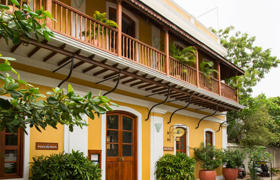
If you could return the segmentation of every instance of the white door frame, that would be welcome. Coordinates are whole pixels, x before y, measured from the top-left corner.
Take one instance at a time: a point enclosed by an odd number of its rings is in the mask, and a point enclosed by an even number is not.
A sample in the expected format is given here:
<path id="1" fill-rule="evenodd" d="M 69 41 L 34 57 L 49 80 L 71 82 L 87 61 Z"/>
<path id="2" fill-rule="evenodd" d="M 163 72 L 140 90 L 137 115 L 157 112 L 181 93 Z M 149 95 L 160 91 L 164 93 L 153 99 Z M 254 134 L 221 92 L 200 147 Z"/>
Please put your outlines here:
<path id="1" fill-rule="evenodd" d="M 189 127 L 185 125 L 181 124 L 176 124 L 175 123 L 174 128 L 176 128 L 180 127 L 186 129 L 187 133 L 186 131 L 186 155 L 189 156 Z M 176 155 L 176 137 L 174 137 L 174 155 Z"/>
<path id="2" fill-rule="evenodd" d="M 142 114 L 139 112 L 129 107 L 125 106 L 121 106 L 117 107 L 113 107 L 114 110 L 117 110 L 129 112 L 133 114 L 137 117 L 137 177 L 138 180 L 142 180 Z M 102 151 L 101 160 L 102 180 L 105 180 L 106 178 L 106 114 L 105 114 L 101 116 L 101 149 Z"/>

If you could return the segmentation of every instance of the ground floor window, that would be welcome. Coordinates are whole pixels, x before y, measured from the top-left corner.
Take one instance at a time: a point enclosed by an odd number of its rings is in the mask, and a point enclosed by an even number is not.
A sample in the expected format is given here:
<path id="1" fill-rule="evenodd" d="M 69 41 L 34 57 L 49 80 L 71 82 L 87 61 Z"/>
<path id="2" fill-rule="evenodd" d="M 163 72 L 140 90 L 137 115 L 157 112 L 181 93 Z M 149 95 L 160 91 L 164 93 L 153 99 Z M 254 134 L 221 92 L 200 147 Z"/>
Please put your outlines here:
<path id="1" fill-rule="evenodd" d="M 205 134 L 206 142 L 205 142 L 208 146 L 208 144 L 212 146 L 213 146 L 213 132 L 209 131 L 206 131 Z"/>
<path id="2" fill-rule="evenodd" d="M 186 153 L 186 142 L 187 144 L 186 139 L 186 129 L 184 129 L 185 131 L 184 135 L 180 137 L 177 137 L 176 140 L 176 153 L 180 152 L 182 153 Z"/>
<path id="3" fill-rule="evenodd" d="M 0 179 L 6 178 L 17 178 L 22 177 L 23 165 L 23 131 L 19 129 L 16 133 L 13 133 L 7 130 L 3 131 L 0 132 Z"/>

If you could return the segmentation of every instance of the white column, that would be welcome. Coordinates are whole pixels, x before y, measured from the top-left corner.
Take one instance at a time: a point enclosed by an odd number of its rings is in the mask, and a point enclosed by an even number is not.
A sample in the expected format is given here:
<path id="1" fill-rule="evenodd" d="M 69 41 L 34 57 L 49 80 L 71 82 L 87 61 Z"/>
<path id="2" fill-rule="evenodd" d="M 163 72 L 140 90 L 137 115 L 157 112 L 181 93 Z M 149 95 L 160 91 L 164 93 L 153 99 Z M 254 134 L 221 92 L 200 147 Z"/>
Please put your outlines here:
<path id="1" fill-rule="evenodd" d="M 155 170 L 155 166 L 157 161 L 163 154 L 163 117 L 151 116 L 151 125 L 150 130 L 151 136 L 150 134 L 151 142 L 150 140 L 151 144 L 150 156 L 151 154 L 150 163 L 151 167 L 150 176 L 150 180 L 156 180 L 155 173 L 154 175 Z"/>
<path id="2" fill-rule="evenodd" d="M 88 126 L 83 126 L 82 128 L 75 126 L 72 133 L 71 131 L 70 133 L 68 126 L 65 125 L 64 128 L 64 152 L 67 153 L 71 153 L 73 149 L 74 150 L 77 151 L 78 149 L 81 153 L 82 151 L 87 158 L 88 152 Z M 87 122 L 88 122 L 88 118 L 85 114 L 81 117 Z"/>
<path id="3" fill-rule="evenodd" d="M 227 132 L 227 127 L 225 126 L 226 127 L 222 127 L 222 147 L 223 149 L 227 149 L 228 140 L 227 137 L 228 139 Z"/>

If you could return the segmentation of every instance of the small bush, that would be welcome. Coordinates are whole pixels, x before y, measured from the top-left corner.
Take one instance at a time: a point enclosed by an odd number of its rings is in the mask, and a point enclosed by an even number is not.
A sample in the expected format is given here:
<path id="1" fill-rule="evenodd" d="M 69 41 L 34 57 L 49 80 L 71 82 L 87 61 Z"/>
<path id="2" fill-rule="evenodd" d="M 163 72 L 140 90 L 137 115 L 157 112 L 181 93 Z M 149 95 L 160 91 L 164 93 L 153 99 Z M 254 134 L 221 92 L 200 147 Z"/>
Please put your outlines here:
<path id="1" fill-rule="evenodd" d="M 48 156 L 44 157 L 44 156 L 33 158 L 32 168 L 31 170 L 32 174 L 31 179 L 36 180 L 100 180 L 101 176 L 101 171 L 98 165 L 94 165 L 91 161 L 84 157 L 83 153 L 76 151 L 72 151 L 72 153 L 66 154 L 68 153 L 55 154 Z"/>
<path id="2" fill-rule="evenodd" d="M 224 150 L 223 155 L 223 162 L 226 168 L 236 168 L 240 167 L 243 163 L 244 160 L 246 156 L 244 152 L 239 149 L 235 149 L 235 150 L 230 149 L 228 150 Z"/>
<path id="3" fill-rule="evenodd" d="M 202 166 L 200 167 L 204 170 L 213 170 L 217 168 L 221 165 L 222 165 L 222 151 L 218 149 L 217 150 L 214 146 L 208 145 L 204 146 L 204 144 L 201 144 L 200 148 L 195 148 L 194 150 L 195 158 L 200 162 Z"/>
<path id="4" fill-rule="evenodd" d="M 177 155 L 166 154 L 157 161 L 156 166 L 156 171 L 155 173 L 158 180 L 194 180 L 195 178 L 194 174 L 195 166 L 195 159 L 187 157 L 186 155 L 182 153 L 178 153 Z"/>

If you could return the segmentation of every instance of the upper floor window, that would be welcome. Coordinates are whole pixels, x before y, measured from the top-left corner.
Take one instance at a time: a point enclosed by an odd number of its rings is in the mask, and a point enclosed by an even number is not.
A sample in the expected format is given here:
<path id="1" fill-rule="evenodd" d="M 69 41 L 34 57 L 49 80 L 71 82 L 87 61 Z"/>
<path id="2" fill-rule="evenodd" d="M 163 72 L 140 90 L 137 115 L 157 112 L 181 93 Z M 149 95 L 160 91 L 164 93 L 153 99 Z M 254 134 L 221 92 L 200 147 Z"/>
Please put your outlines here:
<path id="1" fill-rule="evenodd" d="M 213 132 L 209 131 L 206 131 L 205 134 L 205 144 L 209 144 L 209 145 L 213 146 Z"/>
<path id="2" fill-rule="evenodd" d="M 22 177 L 23 165 L 23 131 L 19 129 L 16 133 L 9 132 L 8 130 L 2 131 L 0 133 L 0 155 L 1 153 L 0 160 L 0 178 L 6 178 L 4 179 L 11 178 L 18 178 Z"/>

